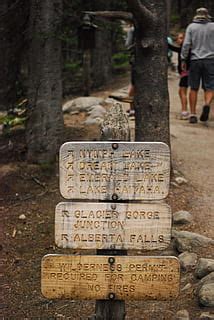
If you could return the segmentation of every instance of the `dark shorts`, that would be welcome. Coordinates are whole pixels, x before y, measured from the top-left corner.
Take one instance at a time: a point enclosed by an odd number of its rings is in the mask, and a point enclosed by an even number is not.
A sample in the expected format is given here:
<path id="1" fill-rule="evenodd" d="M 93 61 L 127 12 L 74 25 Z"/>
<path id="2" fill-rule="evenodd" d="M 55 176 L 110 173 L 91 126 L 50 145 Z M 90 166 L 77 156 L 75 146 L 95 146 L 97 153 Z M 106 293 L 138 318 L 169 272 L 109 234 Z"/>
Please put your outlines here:
<path id="1" fill-rule="evenodd" d="M 179 83 L 179 87 L 183 87 L 188 88 L 188 76 L 183 76 L 185 77 L 181 77 Z"/>
<path id="2" fill-rule="evenodd" d="M 202 83 L 202 87 L 205 91 L 208 90 L 214 90 L 214 59 L 203 59 L 199 60 L 192 60 L 190 64 L 189 77 L 189 84 L 192 90 L 198 90 L 200 86 L 200 80 Z"/>

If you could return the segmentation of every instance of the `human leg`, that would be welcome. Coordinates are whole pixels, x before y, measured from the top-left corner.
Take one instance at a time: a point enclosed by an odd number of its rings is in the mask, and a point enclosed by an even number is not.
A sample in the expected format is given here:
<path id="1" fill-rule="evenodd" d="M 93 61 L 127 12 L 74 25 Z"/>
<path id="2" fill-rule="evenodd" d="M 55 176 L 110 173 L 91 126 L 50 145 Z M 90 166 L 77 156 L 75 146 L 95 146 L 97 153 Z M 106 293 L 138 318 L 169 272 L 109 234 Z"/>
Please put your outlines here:
<path id="1" fill-rule="evenodd" d="M 180 78 L 179 87 L 179 94 L 181 102 L 181 106 L 182 112 L 187 112 L 187 103 L 188 101 L 187 97 L 188 81 L 188 76 L 183 76 Z"/>
<path id="2" fill-rule="evenodd" d="M 214 91 L 210 90 L 206 90 L 205 92 L 204 90 L 204 97 L 205 105 L 209 105 L 209 107 L 214 97 Z"/>
<path id="3" fill-rule="evenodd" d="M 128 92 L 128 96 L 131 97 L 135 96 L 134 95 L 134 85 L 131 83 L 129 86 Z"/>
<path id="4" fill-rule="evenodd" d="M 187 110 L 187 101 L 188 103 L 187 94 L 187 88 L 185 87 L 179 87 L 179 94 L 181 102 L 181 112 L 180 119 L 183 120 L 187 120 L 189 115 L 188 111 Z"/>
<path id="5" fill-rule="evenodd" d="M 214 59 L 207 59 L 203 61 L 203 65 L 202 82 L 202 86 L 204 90 L 204 99 L 205 105 L 203 106 L 202 113 L 200 117 L 200 121 L 207 121 L 209 117 L 210 107 L 212 101 L 214 97 Z"/>
<path id="6" fill-rule="evenodd" d="M 205 105 L 203 106 L 202 113 L 200 117 L 200 121 L 204 122 L 208 120 L 209 116 L 210 109 L 210 105 L 214 96 L 214 91 L 212 91 L 208 90 L 210 91 L 205 91 L 204 94 Z"/>
<path id="7" fill-rule="evenodd" d="M 191 114 L 196 114 L 196 108 L 197 100 L 198 90 L 192 89 L 190 89 L 189 98 L 190 110 Z"/>
<path id="8" fill-rule="evenodd" d="M 189 96 L 190 112 L 189 122 L 192 123 L 197 123 L 196 109 L 198 92 L 200 84 L 201 76 L 202 65 L 200 60 L 193 60 L 195 61 L 191 61 L 189 73 L 189 84 L 191 89 L 190 90 Z"/>

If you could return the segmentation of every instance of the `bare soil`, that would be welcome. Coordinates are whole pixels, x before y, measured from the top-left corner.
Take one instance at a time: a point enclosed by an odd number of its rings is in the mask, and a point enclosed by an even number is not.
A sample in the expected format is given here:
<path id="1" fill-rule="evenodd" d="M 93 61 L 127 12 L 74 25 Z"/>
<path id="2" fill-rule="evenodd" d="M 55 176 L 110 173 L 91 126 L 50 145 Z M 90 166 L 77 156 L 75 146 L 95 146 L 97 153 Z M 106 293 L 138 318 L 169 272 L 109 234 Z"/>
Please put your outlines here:
<path id="1" fill-rule="evenodd" d="M 0 303 L 1 319 L 86 319 L 95 312 L 95 301 L 74 301 L 62 300 L 50 301 L 42 296 L 40 290 L 40 267 L 42 256 L 51 253 L 78 253 L 68 249 L 64 250 L 57 248 L 54 243 L 54 213 L 56 204 L 63 200 L 59 193 L 58 180 L 58 163 L 53 167 L 44 167 L 36 165 L 29 165 L 25 160 L 25 153 L 26 149 L 23 128 L 17 128 L 8 135 L 0 137 L 0 188 L 1 236 L 0 248 L 1 252 L 1 268 L 2 272 L 1 285 L 3 294 Z M 176 118 L 180 108 L 177 96 L 177 80 L 176 75 L 172 73 L 169 78 L 172 110 L 171 111 L 171 124 L 173 167 L 188 179 L 188 183 L 177 187 L 172 185 L 167 201 L 171 206 L 173 212 L 180 210 L 189 210 L 193 215 L 194 221 L 190 226 L 180 227 L 180 229 L 197 232 L 209 236 L 213 236 L 213 196 L 212 189 L 214 166 L 213 141 L 213 117 L 208 128 L 199 124 L 194 127 Z M 198 282 L 193 273 L 182 273 L 181 282 L 181 292 L 177 301 L 167 302 L 146 302 L 142 301 L 126 302 L 127 319 L 143 319 L 172 320 L 177 310 L 185 309 L 189 311 L 191 319 L 199 319 L 200 313 L 211 310 L 199 306 L 195 292 Z M 66 130 L 66 141 L 96 140 L 99 135 L 99 127 L 93 126 L 87 127 L 82 124 L 86 116 L 84 113 L 77 115 L 65 116 Z M 93 94 L 97 96 L 106 96 L 114 90 L 128 84 L 128 78 L 119 78 L 116 84 Z M 208 247 L 199 252 L 199 256 L 208 257 L 213 257 L 213 249 Z M 156 254 L 177 255 L 172 246 L 164 252 L 159 252 Z M 182 290 L 188 282 L 190 286 L 187 290 Z M 21 220 L 20 215 L 25 215 L 25 219 Z M 145 253 L 136 252 L 144 255 Z"/>

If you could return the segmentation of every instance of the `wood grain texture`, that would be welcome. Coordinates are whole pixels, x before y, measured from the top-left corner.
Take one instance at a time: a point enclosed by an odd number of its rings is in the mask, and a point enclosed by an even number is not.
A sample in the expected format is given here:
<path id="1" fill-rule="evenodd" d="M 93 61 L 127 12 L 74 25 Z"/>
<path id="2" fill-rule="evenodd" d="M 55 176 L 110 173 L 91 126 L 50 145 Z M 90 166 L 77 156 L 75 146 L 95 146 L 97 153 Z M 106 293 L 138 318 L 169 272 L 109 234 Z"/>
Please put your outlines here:
<path id="1" fill-rule="evenodd" d="M 46 298 L 53 299 L 57 298 L 64 299 L 102 299 L 106 300 L 110 299 L 115 300 L 121 299 L 126 300 L 166 300 L 176 298 L 179 292 L 180 274 L 180 268 L 178 259 L 174 257 L 156 257 L 126 256 L 86 256 L 80 255 L 76 256 L 68 255 L 47 255 L 42 259 L 41 278 L 41 283 L 42 293 Z"/>
<path id="2" fill-rule="evenodd" d="M 157 200 L 164 199 L 167 195 L 169 190 L 170 170 L 170 153 L 169 148 L 166 144 L 159 142 L 68 142 L 63 144 L 60 150 L 60 191 L 63 197 L 67 199 L 120 200 Z"/>
<path id="3" fill-rule="evenodd" d="M 126 249 L 153 250 L 157 249 L 161 250 L 166 248 L 170 244 L 171 236 L 171 216 L 170 207 L 163 203 L 108 203 L 64 202 L 57 205 L 55 215 L 55 241 L 58 247 L 64 248 L 81 249 Z"/>

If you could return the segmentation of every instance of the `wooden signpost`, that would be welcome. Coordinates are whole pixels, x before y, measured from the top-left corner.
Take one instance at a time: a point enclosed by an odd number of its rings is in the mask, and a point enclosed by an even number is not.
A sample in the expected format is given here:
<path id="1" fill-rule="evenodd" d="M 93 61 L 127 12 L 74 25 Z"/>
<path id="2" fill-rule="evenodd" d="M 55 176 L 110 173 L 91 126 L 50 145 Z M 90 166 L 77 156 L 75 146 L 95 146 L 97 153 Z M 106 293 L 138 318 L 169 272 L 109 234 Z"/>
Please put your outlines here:
<path id="1" fill-rule="evenodd" d="M 153 257 L 131 256 L 92 256 L 50 255 L 46 255 L 42 261 L 42 292 L 44 296 L 50 299 L 82 299 L 133 300 L 147 300 L 151 299 L 166 300 L 172 299 L 177 297 L 179 290 L 180 275 L 178 258 L 172 257 Z"/>
<path id="2" fill-rule="evenodd" d="M 147 250 L 164 249 L 170 244 L 171 236 L 171 216 L 170 207 L 163 203 L 113 203 L 64 202 L 58 204 L 56 208 L 55 219 L 55 239 L 57 246 L 62 248 L 83 249 L 132 249 Z"/>
<path id="3" fill-rule="evenodd" d="M 67 199 L 120 200 L 156 200 L 163 199 L 168 195 L 170 175 L 170 153 L 169 148 L 166 144 L 159 142 L 90 142 L 69 142 L 62 145 L 60 152 L 60 191 L 63 197 Z"/>
<path id="4" fill-rule="evenodd" d="M 159 142 L 112 142 L 70 142 L 63 144 L 60 150 L 60 192 L 65 199 L 74 200 L 70 202 L 62 202 L 57 205 L 55 213 L 55 241 L 58 247 L 74 249 L 97 249 L 97 255 L 47 255 L 42 259 L 41 274 L 41 282 L 42 292 L 45 297 L 51 299 L 96 299 L 96 316 L 91 318 L 98 320 L 125 320 L 125 300 L 167 300 L 176 298 L 179 293 L 180 273 L 179 260 L 175 257 L 127 256 L 127 250 L 163 250 L 169 245 L 171 237 L 171 209 L 162 200 L 168 195 L 170 178 L 170 153 L 169 148 L 166 144 Z M 110 110 L 102 128 L 103 136 L 112 139 L 123 140 L 130 136 L 127 130 L 127 121 L 122 113 L 122 106 L 117 104 Z M 84 200 L 99 200 L 99 202 L 88 202 Z"/>

